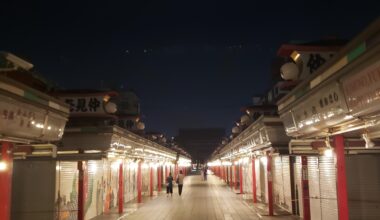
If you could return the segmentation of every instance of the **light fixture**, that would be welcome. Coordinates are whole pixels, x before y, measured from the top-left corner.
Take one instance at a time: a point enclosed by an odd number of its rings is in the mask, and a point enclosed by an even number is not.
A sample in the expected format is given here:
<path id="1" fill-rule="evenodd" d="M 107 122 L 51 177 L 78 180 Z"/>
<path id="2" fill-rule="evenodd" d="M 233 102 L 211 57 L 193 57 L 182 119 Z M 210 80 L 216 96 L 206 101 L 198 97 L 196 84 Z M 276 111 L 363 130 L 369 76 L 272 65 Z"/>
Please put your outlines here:
<path id="1" fill-rule="evenodd" d="M 328 157 L 332 157 L 333 155 L 333 148 L 331 147 L 329 137 L 327 136 L 325 141 L 326 149 L 324 151 L 324 156 Z"/>
<path id="2" fill-rule="evenodd" d="M 365 144 L 366 142 L 365 148 L 373 148 L 375 145 L 371 140 L 368 134 L 369 133 L 366 133 L 362 134 L 362 136 L 363 140 L 364 138 Z"/>
<path id="3" fill-rule="evenodd" d="M 0 171 L 5 171 L 7 169 L 7 165 L 6 162 L 2 161 L 0 161 Z"/>

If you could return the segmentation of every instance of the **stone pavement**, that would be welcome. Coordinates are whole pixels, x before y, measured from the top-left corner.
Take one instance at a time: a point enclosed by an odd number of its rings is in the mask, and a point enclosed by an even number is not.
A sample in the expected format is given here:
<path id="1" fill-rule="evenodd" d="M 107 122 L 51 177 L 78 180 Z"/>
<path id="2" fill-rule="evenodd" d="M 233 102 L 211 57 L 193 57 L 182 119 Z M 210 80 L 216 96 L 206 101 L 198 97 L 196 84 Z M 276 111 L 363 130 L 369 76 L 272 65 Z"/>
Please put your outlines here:
<path id="1" fill-rule="evenodd" d="M 255 204 L 243 198 L 245 197 L 236 193 L 228 187 L 217 177 L 209 174 L 207 182 L 203 180 L 200 175 L 194 175 L 192 176 L 186 176 L 182 196 L 178 195 L 177 186 L 173 190 L 173 197 L 168 197 L 163 193 L 152 198 L 148 197 L 143 197 L 143 204 L 136 204 L 136 200 L 125 204 L 125 213 L 121 215 L 117 214 L 117 209 L 109 214 L 102 215 L 92 219 L 93 220 L 173 220 L 191 220 L 195 219 L 200 220 L 257 220 L 261 219 L 266 220 L 294 220 L 298 219 L 291 215 L 271 216 L 265 216 L 265 205 Z"/>

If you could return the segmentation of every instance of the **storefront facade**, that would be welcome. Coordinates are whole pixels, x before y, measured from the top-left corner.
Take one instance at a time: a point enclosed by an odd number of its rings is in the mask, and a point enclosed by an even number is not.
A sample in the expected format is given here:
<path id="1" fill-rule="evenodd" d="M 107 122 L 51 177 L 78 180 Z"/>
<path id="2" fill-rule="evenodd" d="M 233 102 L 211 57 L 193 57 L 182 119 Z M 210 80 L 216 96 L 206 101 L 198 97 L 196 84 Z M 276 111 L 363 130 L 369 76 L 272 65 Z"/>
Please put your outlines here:
<path id="1" fill-rule="evenodd" d="M 278 102 L 279 113 L 285 127 L 286 132 L 292 139 L 289 145 L 290 154 L 295 156 L 295 176 L 297 201 L 298 213 L 303 219 L 379 219 L 380 213 L 378 207 L 380 200 L 372 195 L 380 194 L 379 173 L 373 167 L 379 165 L 379 144 L 378 139 L 379 121 L 380 61 L 380 43 L 380 22 L 376 21 L 343 48 L 330 62 L 320 68 L 314 75 L 303 82 L 289 94 Z M 309 186 L 300 190 L 301 184 Z M 369 170 L 361 173 L 365 168 Z"/>

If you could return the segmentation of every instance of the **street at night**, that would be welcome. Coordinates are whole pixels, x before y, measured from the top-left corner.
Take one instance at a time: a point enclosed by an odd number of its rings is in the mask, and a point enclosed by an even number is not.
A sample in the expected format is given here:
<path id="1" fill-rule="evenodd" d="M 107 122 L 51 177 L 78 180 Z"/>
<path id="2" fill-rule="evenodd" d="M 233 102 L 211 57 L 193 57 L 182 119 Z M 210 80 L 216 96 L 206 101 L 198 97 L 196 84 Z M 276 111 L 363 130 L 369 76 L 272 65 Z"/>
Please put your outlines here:
<path id="1" fill-rule="evenodd" d="M 2 28 L 0 35 L 0 220 L 249 220 L 380 220 L 380 29 L 379 4 L 375 1 L 346 2 L 334 1 L 268 1 L 264 2 L 226 1 L 128 1 L 112 2 L 90 1 L 63 2 L 43 1 L 11 1 L 2 3 L 0 9 Z"/>

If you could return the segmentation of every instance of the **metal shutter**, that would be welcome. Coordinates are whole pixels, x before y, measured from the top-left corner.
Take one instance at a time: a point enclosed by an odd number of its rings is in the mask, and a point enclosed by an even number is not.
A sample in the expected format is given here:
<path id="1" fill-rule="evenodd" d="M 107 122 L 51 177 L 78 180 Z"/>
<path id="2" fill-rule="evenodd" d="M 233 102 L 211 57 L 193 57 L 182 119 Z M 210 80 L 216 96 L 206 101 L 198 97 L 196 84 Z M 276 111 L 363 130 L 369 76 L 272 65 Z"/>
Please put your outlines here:
<path id="1" fill-rule="evenodd" d="M 105 185 L 103 173 L 103 167 L 104 165 L 102 160 L 91 160 L 87 162 L 88 174 L 88 186 L 89 194 L 86 200 L 87 208 L 86 206 L 87 210 L 85 217 L 86 219 L 90 219 L 103 213 L 104 201 L 103 194 L 104 196 Z"/>
<path id="2" fill-rule="evenodd" d="M 243 188 L 243 192 L 252 194 L 252 167 L 250 162 L 249 162 L 245 164 L 243 168 L 243 181 L 244 183 Z"/>
<path id="3" fill-rule="evenodd" d="M 291 213 L 292 211 L 292 201 L 291 193 L 290 166 L 289 156 L 282 156 L 282 170 L 283 184 L 284 202 L 282 205 L 283 208 Z"/>
<path id="4" fill-rule="evenodd" d="M 55 218 L 59 220 L 64 219 L 77 219 L 78 199 L 78 179 L 77 162 L 57 162 L 57 176 L 56 174 L 57 182 L 56 180 L 57 185 L 56 189 L 57 189 L 56 197 L 57 205 L 60 207 L 57 207 L 57 218 Z"/>
<path id="5" fill-rule="evenodd" d="M 337 197 L 336 192 L 336 173 L 334 157 L 319 156 L 319 160 L 320 190 L 321 198 L 322 220 L 334 220 L 338 219 Z"/>
<path id="6" fill-rule="evenodd" d="M 309 156 L 311 157 L 307 157 L 308 163 L 308 174 L 309 186 L 310 206 L 310 213 L 311 219 L 316 220 L 322 220 L 321 215 L 321 202 L 320 197 L 321 197 L 320 193 L 319 168 L 319 160 L 317 156 Z"/>
<path id="7" fill-rule="evenodd" d="M 282 171 L 282 165 L 281 156 L 273 156 L 272 161 L 273 184 L 273 198 L 274 204 L 275 204 L 281 207 L 284 202 L 283 184 Z"/>
<path id="8" fill-rule="evenodd" d="M 376 220 L 380 219 L 380 174 L 379 170 L 380 164 L 380 155 L 346 155 L 347 184 L 348 195 L 349 215 L 350 219 L 357 219 Z"/>
<path id="9" fill-rule="evenodd" d="M 252 192 L 252 160 L 250 160 L 250 162 L 246 164 L 244 164 L 243 169 L 243 181 L 244 183 L 243 188 L 243 192 L 251 194 Z"/>
<path id="10" fill-rule="evenodd" d="M 302 185 L 302 175 L 301 171 L 302 169 L 301 156 L 296 156 L 296 158 L 294 166 L 295 172 L 294 170 L 295 180 L 295 186 L 296 195 L 299 195 L 294 199 L 296 199 L 298 203 L 298 207 L 300 216 L 303 216 L 303 203 L 302 196 L 303 198 Z"/>
<path id="11" fill-rule="evenodd" d="M 255 166 L 256 182 L 256 195 L 258 200 L 261 201 L 262 201 L 261 196 L 262 192 L 261 191 L 261 187 L 260 170 L 261 170 L 260 165 L 261 167 L 260 159 L 258 158 L 256 159 L 255 160 Z"/>

